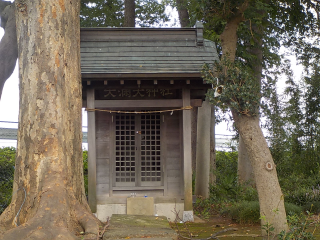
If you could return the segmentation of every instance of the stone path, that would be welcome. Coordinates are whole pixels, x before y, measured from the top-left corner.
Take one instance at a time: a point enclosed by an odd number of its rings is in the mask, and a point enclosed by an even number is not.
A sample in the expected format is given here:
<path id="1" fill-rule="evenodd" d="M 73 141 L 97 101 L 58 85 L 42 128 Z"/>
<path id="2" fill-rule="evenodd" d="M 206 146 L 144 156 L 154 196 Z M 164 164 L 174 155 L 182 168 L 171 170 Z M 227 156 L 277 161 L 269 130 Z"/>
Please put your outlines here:
<path id="1" fill-rule="evenodd" d="M 142 239 L 165 240 L 176 240 L 177 236 L 176 232 L 170 228 L 169 223 L 165 217 L 160 216 L 158 217 L 154 216 L 122 215 L 115 215 L 115 214 L 111 216 L 110 225 L 107 229 L 104 235 L 104 240 L 117 239 L 124 239 L 137 240 Z"/>

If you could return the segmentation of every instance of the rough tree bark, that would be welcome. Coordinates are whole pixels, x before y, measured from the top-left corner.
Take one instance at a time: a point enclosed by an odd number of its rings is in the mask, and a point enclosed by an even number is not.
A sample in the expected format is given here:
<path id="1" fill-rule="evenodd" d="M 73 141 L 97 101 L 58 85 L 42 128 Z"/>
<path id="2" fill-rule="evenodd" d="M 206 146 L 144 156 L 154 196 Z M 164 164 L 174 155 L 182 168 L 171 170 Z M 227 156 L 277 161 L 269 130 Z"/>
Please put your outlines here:
<path id="1" fill-rule="evenodd" d="M 97 234 L 99 229 L 99 222 L 90 212 L 84 193 L 83 181 L 81 135 L 81 105 L 80 50 L 79 0 L 64 1 L 60 0 L 16 0 L 16 15 L 19 56 L 20 94 L 20 101 L 18 142 L 14 181 L 14 194 L 10 205 L 0 217 L 0 239 L 8 240 L 25 239 L 69 239 L 77 239 L 75 234 L 81 231 Z"/>
<path id="2" fill-rule="evenodd" d="M 277 234 L 284 230 L 288 230 L 284 205 L 284 198 L 279 184 L 275 165 L 273 160 L 265 138 L 264 137 L 259 124 L 259 117 L 240 115 L 235 109 L 231 109 L 233 118 L 240 135 L 246 148 L 252 165 L 258 193 L 259 197 L 260 211 L 261 216 L 263 216 L 261 223 L 263 225 L 269 223 L 275 228 L 274 233 Z M 223 53 L 222 58 L 227 58 L 231 61 L 234 61 L 237 45 L 237 30 L 240 23 L 244 20 L 243 13 L 247 7 L 245 2 L 238 10 L 228 21 L 223 32 L 220 36 L 222 51 Z M 264 229 L 262 234 L 265 234 Z"/>
<path id="3" fill-rule="evenodd" d="M 190 27 L 190 20 L 188 11 L 186 7 L 187 2 L 184 0 L 176 0 L 177 7 L 179 19 L 181 27 Z"/>
<path id="4" fill-rule="evenodd" d="M 252 186 L 254 186 L 254 178 L 253 171 L 249 157 L 244 143 L 241 136 L 239 136 L 238 155 L 238 169 L 237 167 L 238 175 L 238 182 L 241 184 L 248 184 Z"/>
<path id="5" fill-rule="evenodd" d="M 4 27 L 5 33 L 0 43 L 0 101 L 1 99 L 2 91 L 6 80 L 10 77 L 15 68 L 16 62 L 18 56 L 17 43 L 16 29 L 15 14 L 15 9 L 14 5 L 9 2 L 0 2 L 1 27 Z"/>
<path id="6" fill-rule="evenodd" d="M 125 4 L 124 19 L 124 27 L 135 27 L 135 0 L 125 0 Z"/>

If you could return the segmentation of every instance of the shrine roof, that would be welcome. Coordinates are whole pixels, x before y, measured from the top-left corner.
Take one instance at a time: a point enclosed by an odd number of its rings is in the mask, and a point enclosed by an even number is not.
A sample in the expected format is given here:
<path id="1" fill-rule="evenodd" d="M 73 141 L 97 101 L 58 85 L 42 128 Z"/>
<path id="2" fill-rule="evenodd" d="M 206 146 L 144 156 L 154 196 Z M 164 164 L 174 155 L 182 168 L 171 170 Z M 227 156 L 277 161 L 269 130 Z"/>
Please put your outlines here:
<path id="1" fill-rule="evenodd" d="M 203 28 L 201 24 L 197 24 L 197 28 L 81 28 L 81 70 L 83 78 L 89 78 L 115 76 L 133 75 L 148 76 L 158 74 L 174 75 L 179 76 L 179 74 L 201 77 L 201 69 L 204 63 L 214 63 L 212 62 L 219 59 L 214 42 L 203 39 Z"/>

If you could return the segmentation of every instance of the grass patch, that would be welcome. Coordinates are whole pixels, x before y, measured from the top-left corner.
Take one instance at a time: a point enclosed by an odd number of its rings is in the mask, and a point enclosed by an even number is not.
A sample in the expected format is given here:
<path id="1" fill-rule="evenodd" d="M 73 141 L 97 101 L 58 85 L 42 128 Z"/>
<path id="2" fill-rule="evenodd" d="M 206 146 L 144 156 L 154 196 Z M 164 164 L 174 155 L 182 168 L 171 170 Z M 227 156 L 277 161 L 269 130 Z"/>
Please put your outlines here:
<path id="1" fill-rule="evenodd" d="M 236 203 L 230 206 L 227 206 L 222 209 L 222 214 L 226 215 L 241 224 L 249 224 L 260 223 L 260 213 L 259 202 L 257 201 L 241 201 L 243 202 Z M 285 207 L 287 215 L 290 216 L 297 214 L 300 214 L 302 211 L 302 207 L 296 205 L 291 203 L 285 203 Z"/>

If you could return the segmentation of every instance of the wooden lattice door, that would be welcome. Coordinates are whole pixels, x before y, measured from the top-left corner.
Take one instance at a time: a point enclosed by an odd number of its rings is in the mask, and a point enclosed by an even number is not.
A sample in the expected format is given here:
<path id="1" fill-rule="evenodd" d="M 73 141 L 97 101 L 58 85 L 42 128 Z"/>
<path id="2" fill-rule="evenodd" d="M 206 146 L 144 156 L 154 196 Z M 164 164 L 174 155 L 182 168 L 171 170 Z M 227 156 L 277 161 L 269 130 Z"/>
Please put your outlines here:
<path id="1" fill-rule="evenodd" d="M 139 187 L 148 186 L 161 186 L 163 182 L 162 166 L 161 159 L 161 118 L 160 113 L 134 114 L 128 114 L 120 113 L 115 115 L 115 177 L 114 186 L 120 187 L 123 186 L 135 186 Z"/>

